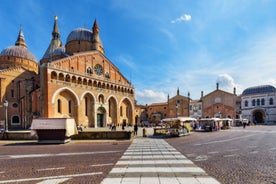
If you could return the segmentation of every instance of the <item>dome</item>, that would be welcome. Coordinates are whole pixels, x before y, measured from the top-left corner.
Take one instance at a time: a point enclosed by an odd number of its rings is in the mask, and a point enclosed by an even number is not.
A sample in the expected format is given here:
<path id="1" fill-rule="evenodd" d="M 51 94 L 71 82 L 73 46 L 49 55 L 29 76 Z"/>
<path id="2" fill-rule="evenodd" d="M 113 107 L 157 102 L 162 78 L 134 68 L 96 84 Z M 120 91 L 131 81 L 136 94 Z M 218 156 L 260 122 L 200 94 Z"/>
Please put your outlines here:
<path id="1" fill-rule="evenodd" d="M 69 36 L 67 38 L 66 44 L 67 43 L 71 41 L 77 40 L 92 41 L 92 31 L 84 28 L 78 28 L 74 30 L 69 34 Z"/>
<path id="2" fill-rule="evenodd" d="M 43 55 L 43 59 L 48 58 L 50 58 L 56 56 L 62 55 L 66 55 L 65 48 L 66 47 L 59 47 L 55 49 L 51 52 L 46 52 L 44 56 Z"/>
<path id="3" fill-rule="evenodd" d="M 20 46 L 11 46 L 3 50 L 0 54 L 0 56 L 10 56 L 19 57 L 34 61 L 36 62 L 36 59 L 34 55 L 25 48 Z"/>
<path id="4" fill-rule="evenodd" d="M 248 88 L 243 91 L 242 95 L 247 95 L 258 94 L 265 93 L 276 92 L 276 88 L 270 85 L 263 85 L 261 86 L 257 86 Z"/>
<path id="5" fill-rule="evenodd" d="M 56 48 L 53 52 L 53 55 L 51 56 L 65 55 L 66 54 L 65 49 L 65 47 L 58 47 L 60 48 Z"/>

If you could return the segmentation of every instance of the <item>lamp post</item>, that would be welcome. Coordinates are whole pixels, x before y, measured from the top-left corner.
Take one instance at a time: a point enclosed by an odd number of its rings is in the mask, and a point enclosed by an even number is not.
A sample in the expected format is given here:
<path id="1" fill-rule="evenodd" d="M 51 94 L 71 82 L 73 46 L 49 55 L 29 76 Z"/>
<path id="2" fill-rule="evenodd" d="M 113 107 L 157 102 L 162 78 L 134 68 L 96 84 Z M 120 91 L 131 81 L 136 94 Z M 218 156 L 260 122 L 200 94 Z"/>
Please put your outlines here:
<path id="1" fill-rule="evenodd" d="M 176 104 L 176 117 L 178 117 L 178 108 L 179 104 L 177 102 Z"/>
<path id="2" fill-rule="evenodd" d="M 5 108 L 5 131 L 8 132 L 8 113 L 7 115 L 8 101 L 6 100 L 4 100 L 3 104 Z"/>

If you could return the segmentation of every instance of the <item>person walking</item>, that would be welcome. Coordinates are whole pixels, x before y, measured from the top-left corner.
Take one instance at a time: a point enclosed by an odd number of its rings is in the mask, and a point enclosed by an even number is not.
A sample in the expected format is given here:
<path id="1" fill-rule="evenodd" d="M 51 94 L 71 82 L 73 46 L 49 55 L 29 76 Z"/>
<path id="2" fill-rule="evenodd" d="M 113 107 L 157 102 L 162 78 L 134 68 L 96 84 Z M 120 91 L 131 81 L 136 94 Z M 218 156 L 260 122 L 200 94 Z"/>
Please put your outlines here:
<path id="1" fill-rule="evenodd" d="M 246 122 L 244 120 L 243 124 L 243 128 L 246 128 Z"/>
<path id="2" fill-rule="evenodd" d="M 137 136 L 138 128 L 137 122 L 136 124 L 135 122 L 134 129 L 134 135 Z"/>

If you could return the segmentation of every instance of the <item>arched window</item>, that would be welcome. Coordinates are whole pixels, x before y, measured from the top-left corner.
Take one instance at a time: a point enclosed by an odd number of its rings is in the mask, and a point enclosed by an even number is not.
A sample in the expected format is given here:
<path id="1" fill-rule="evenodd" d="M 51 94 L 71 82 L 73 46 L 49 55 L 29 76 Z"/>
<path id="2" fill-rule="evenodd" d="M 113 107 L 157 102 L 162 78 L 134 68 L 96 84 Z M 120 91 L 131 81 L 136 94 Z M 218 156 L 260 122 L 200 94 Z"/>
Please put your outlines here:
<path id="1" fill-rule="evenodd" d="M 252 106 L 255 106 L 256 104 L 256 100 L 254 98 L 252 101 Z"/>
<path id="2" fill-rule="evenodd" d="M 67 74 L 65 78 L 66 83 L 67 82 L 70 82 L 71 80 L 70 75 Z"/>
<path id="3" fill-rule="evenodd" d="M 19 116 L 13 116 L 12 119 L 12 123 L 15 124 L 19 124 L 20 122 Z"/>
<path id="4" fill-rule="evenodd" d="M 69 100 L 68 103 L 68 112 L 70 115 L 71 111 L 71 100 Z"/>
<path id="5" fill-rule="evenodd" d="M 11 92 L 11 96 L 13 99 L 15 95 L 14 94 L 14 90 L 12 88 Z"/>
<path id="6" fill-rule="evenodd" d="M 244 106 L 247 107 L 248 107 L 248 101 L 246 99 Z"/>
<path id="7" fill-rule="evenodd" d="M 257 99 L 257 106 L 260 106 L 260 99 Z"/>
<path id="8" fill-rule="evenodd" d="M 92 71 L 91 67 L 88 67 L 87 69 L 87 73 L 88 75 L 92 75 Z"/>
<path id="9" fill-rule="evenodd" d="M 273 105 L 274 104 L 273 99 L 274 98 L 270 98 L 269 103 L 269 105 Z"/>
<path id="10" fill-rule="evenodd" d="M 87 117 L 88 113 L 88 108 L 87 107 L 88 103 L 88 99 L 89 98 L 85 97 L 85 114 Z"/>
<path id="11" fill-rule="evenodd" d="M 100 103 L 104 103 L 104 96 L 103 95 L 99 95 L 98 100 Z"/>
<path id="12" fill-rule="evenodd" d="M 261 100 L 261 105 L 265 105 L 265 99 L 263 97 Z"/>
<path id="13" fill-rule="evenodd" d="M 61 113 L 61 100 L 59 98 L 57 101 L 57 109 L 58 113 Z"/>

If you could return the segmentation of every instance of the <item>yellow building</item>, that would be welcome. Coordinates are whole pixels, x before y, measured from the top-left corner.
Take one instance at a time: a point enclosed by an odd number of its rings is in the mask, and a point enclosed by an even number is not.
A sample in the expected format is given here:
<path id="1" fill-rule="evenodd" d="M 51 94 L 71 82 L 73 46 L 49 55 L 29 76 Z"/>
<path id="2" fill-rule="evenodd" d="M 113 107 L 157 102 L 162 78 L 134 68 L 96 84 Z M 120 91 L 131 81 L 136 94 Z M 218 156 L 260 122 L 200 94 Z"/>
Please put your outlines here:
<path id="1" fill-rule="evenodd" d="M 10 46 L 2 50 L 0 54 L 0 83 L 1 89 L 0 98 L 1 102 L 0 119 L 1 120 L 0 127 L 5 129 L 5 126 L 17 128 L 27 128 L 33 116 L 33 112 L 38 112 L 36 111 L 40 108 L 33 103 L 38 102 L 32 98 L 32 94 L 35 94 L 35 90 L 39 87 L 39 82 L 36 78 L 38 74 L 38 66 L 37 61 L 33 54 L 27 49 L 27 46 L 22 29 L 20 28 L 19 34 L 14 46 Z M 4 101 L 9 102 L 5 108 L 4 106 Z M 5 122 L 7 118 L 7 124 Z"/>
<path id="2" fill-rule="evenodd" d="M 74 30 L 68 35 L 65 46 L 62 46 L 57 21 L 57 17 L 55 17 L 52 35 L 52 39 L 49 46 L 40 62 L 39 67 L 35 58 L 27 49 L 24 36 L 21 29 L 15 45 L 3 50 L 0 55 L 0 63 L 1 69 L 0 73 L 1 81 L 1 105 L 6 99 L 9 103 L 8 110 L 8 118 L 9 128 L 26 128 L 30 126 L 32 118 L 42 117 L 47 118 L 70 117 L 74 118 L 77 124 L 81 124 L 86 127 L 103 127 L 108 126 L 111 122 L 117 125 L 123 123 L 130 124 L 134 124 L 136 119 L 134 115 L 135 108 L 134 89 L 132 85 L 122 74 L 119 70 L 105 55 L 104 48 L 99 35 L 100 30 L 96 20 L 93 25 L 92 29 L 78 28 Z M 1 122 L 5 121 L 4 112 L 4 106 L 0 115 Z"/>

